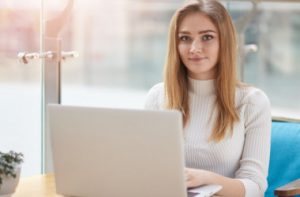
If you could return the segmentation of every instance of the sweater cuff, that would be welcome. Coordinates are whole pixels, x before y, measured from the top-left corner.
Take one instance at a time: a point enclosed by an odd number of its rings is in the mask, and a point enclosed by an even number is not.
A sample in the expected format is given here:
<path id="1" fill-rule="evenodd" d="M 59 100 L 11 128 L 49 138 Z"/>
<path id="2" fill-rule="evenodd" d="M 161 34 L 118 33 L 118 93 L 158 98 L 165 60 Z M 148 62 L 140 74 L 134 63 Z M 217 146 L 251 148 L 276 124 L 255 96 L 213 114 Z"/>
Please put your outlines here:
<path id="1" fill-rule="evenodd" d="M 262 194 L 259 188 L 258 184 L 257 184 L 254 182 L 248 179 L 236 179 L 239 180 L 243 183 L 245 190 L 245 197 L 262 197 L 265 195 L 263 194 Z"/>

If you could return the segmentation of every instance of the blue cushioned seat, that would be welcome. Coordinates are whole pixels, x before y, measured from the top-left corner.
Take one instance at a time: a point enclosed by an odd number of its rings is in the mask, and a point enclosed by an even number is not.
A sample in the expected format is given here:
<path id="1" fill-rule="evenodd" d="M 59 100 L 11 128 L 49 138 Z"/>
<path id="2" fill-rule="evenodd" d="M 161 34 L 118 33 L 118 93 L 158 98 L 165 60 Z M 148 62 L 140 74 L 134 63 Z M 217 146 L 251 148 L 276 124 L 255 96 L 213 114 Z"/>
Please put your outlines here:
<path id="1" fill-rule="evenodd" d="M 269 168 L 268 183 L 269 185 L 264 197 L 273 197 L 275 189 L 290 182 L 300 178 L 300 123 L 282 122 L 272 122 L 271 148 L 270 163 Z"/>

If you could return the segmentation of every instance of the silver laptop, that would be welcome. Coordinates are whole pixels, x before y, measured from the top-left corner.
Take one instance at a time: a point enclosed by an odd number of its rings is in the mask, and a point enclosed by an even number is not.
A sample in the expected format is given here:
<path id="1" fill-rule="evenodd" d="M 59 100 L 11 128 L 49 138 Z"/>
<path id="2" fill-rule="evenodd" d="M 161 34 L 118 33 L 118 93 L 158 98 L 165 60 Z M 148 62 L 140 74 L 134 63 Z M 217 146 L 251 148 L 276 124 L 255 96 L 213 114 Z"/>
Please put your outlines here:
<path id="1" fill-rule="evenodd" d="M 183 144 L 182 129 L 182 118 L 180 113 L 175 111 L 156 111 L 79 107 L 55 105 L 48 105 L 49 119 L 56 186 L 57 193 L 67 196 L 94 197 L 182 197 L 188 196 L 185 183 L 184 172 Z M 189 196 L 208 196 L 222 189 L 220 187 L 211 189 L 202 195 L 200 190 L 190 193 Z"/>

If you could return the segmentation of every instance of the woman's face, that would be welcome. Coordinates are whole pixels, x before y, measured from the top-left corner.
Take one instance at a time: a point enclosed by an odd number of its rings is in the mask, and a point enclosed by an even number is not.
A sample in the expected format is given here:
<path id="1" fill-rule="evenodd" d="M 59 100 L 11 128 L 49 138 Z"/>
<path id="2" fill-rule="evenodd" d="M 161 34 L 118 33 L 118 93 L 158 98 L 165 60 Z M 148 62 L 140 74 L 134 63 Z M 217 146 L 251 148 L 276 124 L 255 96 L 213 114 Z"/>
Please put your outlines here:
<path id="1" fill-rule="evenodd" d="M 180 57 L 186 68 L 187 68 L 189 77 L 202 80 L 213 79 L 215 78 L 216 70 L 216 65 L 218 60 L 219 48 L 219 34 L 217 29 L 210 19 L 205 15 L 199 12 L 189 14 L 184 17 L 182 21 L 179 25 L 178 34 L 178 49 Z"/>

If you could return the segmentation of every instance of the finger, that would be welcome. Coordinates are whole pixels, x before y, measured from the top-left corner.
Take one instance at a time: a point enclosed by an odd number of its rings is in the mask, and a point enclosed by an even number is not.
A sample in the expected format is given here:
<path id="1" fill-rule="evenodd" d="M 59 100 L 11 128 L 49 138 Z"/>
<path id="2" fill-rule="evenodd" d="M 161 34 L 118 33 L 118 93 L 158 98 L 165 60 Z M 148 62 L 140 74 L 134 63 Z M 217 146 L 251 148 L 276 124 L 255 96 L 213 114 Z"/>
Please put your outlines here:
<path id="1" fill-rule="evenodd" d="M 185 174 L 190 175 L 191 173 L 192 172 L 188 169 L 185 169 Z"/>
<path id="2" fill-rule="evenodd" d="M 192 176 L 191 175 L 188 171 L 186 174 L 185 172 L 185 178 L 186 180 L 190 180 Z"/>
<path id="3" fill-rule="evenodd" d="M 186 181 L 186 185 L 188 189 L 189 188 L 195 187 L 195 183 L 194 185 L 193 181 L 189 180 L 190 181 Z"/>
<path id="4" fill-rule="evenodd" d="M 191 178 L 189 176 L 185 176 L 185 181 L 189 181 Z"/>

